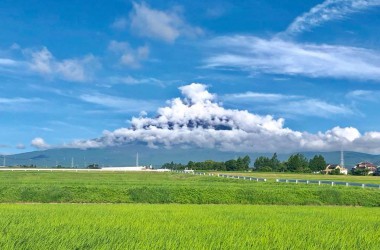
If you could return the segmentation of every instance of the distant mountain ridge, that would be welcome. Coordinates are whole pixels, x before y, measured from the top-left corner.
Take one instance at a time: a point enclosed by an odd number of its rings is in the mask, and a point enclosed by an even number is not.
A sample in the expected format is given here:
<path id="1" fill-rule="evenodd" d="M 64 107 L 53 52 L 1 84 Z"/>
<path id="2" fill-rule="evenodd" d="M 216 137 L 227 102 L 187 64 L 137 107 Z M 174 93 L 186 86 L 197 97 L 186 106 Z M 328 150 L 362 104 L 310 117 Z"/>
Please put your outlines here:
<path id="1" fill-rule="evenodd" d="M 223 152 L 213 149 L 204 149 L 196 148 L 192 149 L 180 148 L 175 148 L 167 149 L 162 147 L 158 148 L 149 148 L 145 145 L 136 143 L 134 144 L 116 147 L 89 149 L 85 150 L 64 148 L 58 149 L 52 149 L 41 151 L 36 151 L 6 156 L 6 166 L 25 165 L 36 165 L 42 167 L 53 167 L 59 165 L 65 167 L 71 167 L 72 163 L 74 167 L 83 168 L 90 164 L 96 163 L 102 166 L 136 166 L 136 154 L 139 153 L 139 165 L 148 165 L 152 164 L 155 167 L 159 167 L 163 164 L 168 162 L 185 163 L 189 161 L 202 161 L 207 160 L 224 161 L 242 156 L 249 155 L 252 161 L 252 166 L 255 159 L 260 156 L 272 157 L 273 153 L 231 152 Z M 380 155 L 375 155 L 356 152 L 344 152 L 345 166 L 349 168 L 362 161 L 368 161 L 380 166 Z M 300 152 L 309 159 L 316 155 L 320 154 L 324 156 L 327 163 L 340 163 L 340 151 L 332 152 Z M 291 154 L 283 154 L 279 153 L 278 158 L 283 161 L 288 159 Z"/>

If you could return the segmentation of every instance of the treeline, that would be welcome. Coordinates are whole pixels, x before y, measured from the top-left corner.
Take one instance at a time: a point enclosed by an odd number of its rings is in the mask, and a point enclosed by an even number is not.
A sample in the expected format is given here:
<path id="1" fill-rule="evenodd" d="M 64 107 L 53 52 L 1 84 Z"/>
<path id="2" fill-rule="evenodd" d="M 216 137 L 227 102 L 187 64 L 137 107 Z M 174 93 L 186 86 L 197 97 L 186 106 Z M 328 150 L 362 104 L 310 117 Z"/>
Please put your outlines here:
<path id="1" fill-rule="evenodd" d="M 205 161 L 201 162 L 197 162 L 189 161 L 188 164 L 175 163 L 171 162 L 172 163 L 166 163 L 162 165 L 162 168 L 170 169 L 175 170 L 182 170 L 186 169 L 199 170 L 205 170 L 228 171 L 245 171 L 249 170 L 249 165 L 251 161 L 250 157 L 248 155 L 243 157 L 239 157 L 235 160 L 236 159 L 232 159 L 224 162 L 218 162 L 210 160 Z"/>
<path id="2" fill-rule="evenodd" d="M 267 157 L 261 156 L 256 159 L 254 163 L 254 171 L 269 172 L 317 172 L 325 169 L 327 164 L 323 156 L 321 155 L 315 155 L 312 159 L 308 160 L 305 156 L 299 153 L 290 156 L 287 161 L 279 161 L 275 152 L 271 158 Z"/>
<path id="3" fill-rule="evenodd" d="M 253 171 L 268 172 L 318 172 L 325 169 L 327 164 L 323 156 L 321 155 L 315 155 L 312 159 L 308 160 L 305 156 L 299 153 L 291 155 L 286 161 L 280 161 L 275 152 L 272 157 L 267 157 L 261 156 L 256 159 L 253 165 Z M 162 168 L 177 170 L 191 169 L 194 170 L 205 170 L 228 171 L 248 171 L 251 160 L 249 156 L 245 156 L 223 162 L 218 162 L 210 160 L 199 162 L 190 161 L 186 164 L 176 163 L 171 162 L 163 164 Z"/>

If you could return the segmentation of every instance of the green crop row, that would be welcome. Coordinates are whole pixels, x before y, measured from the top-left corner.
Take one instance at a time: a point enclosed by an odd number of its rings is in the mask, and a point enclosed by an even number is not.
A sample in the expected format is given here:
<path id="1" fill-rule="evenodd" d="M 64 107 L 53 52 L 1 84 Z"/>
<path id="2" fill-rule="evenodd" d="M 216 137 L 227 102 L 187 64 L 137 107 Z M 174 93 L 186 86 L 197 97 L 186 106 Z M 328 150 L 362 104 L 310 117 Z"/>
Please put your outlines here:
<path id="1" fill-rule="evenodd" d="M 224 205 L 130 204 L 23 204 L 0 204 L 0 249 L 367 249 L 380 249 L 380 217 L 380 208 L 348 207 L 273 206 L 241 205 Z"/>
<path id="2" fill-rule="evenodd" d="M 79 173 L 73 172 L 69 173 L 17 172 L 1 172 L 0 177 L 0 202 L 4 203 L 21 202 L 60 203 L 171 203 L 194 204 L 268 204 L 291 205 L 341 205 L 380 206 L 380 189 L 363 189 L 359 187 L 347 187 L 322 185 L 290 184 L 270 182 L 266 183 L 214 177 L 166 173 Z"/>

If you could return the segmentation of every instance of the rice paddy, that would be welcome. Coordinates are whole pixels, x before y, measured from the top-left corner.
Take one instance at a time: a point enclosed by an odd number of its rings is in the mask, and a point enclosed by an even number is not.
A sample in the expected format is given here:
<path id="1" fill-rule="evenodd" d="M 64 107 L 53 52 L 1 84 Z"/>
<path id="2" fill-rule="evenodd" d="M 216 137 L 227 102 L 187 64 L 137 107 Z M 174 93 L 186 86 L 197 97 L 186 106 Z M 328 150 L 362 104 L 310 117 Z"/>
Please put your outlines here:
<path id="1" fill-rule="evenodd" d="M 128 204 L 1 204 L 0 209 L 0 249 L 7 249 L 368 249 L 380 249 L 380 217 L 380 208 L 346 207 L 273 206 L 229 205 Z"/>
<path id="2" fill-rule="evenodd" d="M 68 172 L 0 172 L 0 202 L 17 202 L 62 203 L 169 203 L 192 204 L 262 204 L 285 205 L 345 205 L 380 206 L 380 190 L 375 188 L 369 189 L 363 189 L 359 187 L 349 187 L 321 185 L 316 185 L 276 183 L 272 181 L 267 183 L 221 178 L 213 176 L 197 176 L 186 174 L 143 172 L 145 173 L 130 173 Z"/>
<path id="3" fill-rule="evenodd" d="M 0 172 L 0 249 L 367 249 L 380 249 L 380 190 L 351 187 L 333 187 L 326 185 L 300 185 L 281 183 L 270 181 L 266 183 L 186 174 L 160 173 L 57 172 Z"/>

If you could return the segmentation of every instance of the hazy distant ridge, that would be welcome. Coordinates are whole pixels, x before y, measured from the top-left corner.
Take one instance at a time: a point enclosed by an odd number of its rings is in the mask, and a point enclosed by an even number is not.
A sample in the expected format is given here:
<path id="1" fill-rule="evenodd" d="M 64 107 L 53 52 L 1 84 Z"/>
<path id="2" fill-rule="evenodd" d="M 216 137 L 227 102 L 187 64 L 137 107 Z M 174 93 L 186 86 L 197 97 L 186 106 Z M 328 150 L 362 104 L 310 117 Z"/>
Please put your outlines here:
<path id="1" fill-rule="evenodd" d="M 196 161 L 210 160 L 223 161 L 241 156 L 248 155 L 252 158 L 252 164 L 255 159 L 260 156 L 270 156 L 274 153 L 250 153 L 222 152 L 211 149 L 185 149 L 177 148 L 167 149 L 163 148 L 153 149 L 140 144 L 135 144 L 118 147 L 103 148 L 83 150 L 79 149 L 53 149 L 41 151 L 36 151 L 25 153 L 6 156 L 6 161 L 7 165 L 17 165 L 26 164 L 24 165 L 53 166 L 60 165 L 66 167 L 70 167 L 73 158 L 75 168 L 76 167 L 82 168 L 91 163 L 96 163 L 102 166 L 134 166 L 137 152 L 139 153 L 139 162 L 142 166 L 151 164 L 157 167 L 167 162 L 187 163 L 189 160 Z M 370 161 L 380 166 L 380 155 L 374 155 L 356 152 L 345 152 L 345 165 L 349 168 L 362 161 Z M 311 158 L 317 154 L 322 154 L 328 163 L 340 163 L 340 152 L 302 152 L 307 158 Z M 279 160 L 286 160 L 290 154 L 278 154 Z"/>

